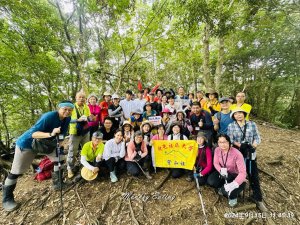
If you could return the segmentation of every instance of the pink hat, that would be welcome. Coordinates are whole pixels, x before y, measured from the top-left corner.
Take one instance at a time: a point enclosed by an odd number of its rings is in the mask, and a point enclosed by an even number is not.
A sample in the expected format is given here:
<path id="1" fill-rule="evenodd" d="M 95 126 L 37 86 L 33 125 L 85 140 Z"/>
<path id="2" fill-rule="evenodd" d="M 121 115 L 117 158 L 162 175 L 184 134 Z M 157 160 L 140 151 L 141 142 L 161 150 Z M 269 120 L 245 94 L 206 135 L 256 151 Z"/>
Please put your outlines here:
<path id="1" fill-rule="evenodd" d="M 162 117 L 163 113 L 168 113 L 169 115 L 172 114 L 168 108 L 164 108 L 160 114 Z"/>

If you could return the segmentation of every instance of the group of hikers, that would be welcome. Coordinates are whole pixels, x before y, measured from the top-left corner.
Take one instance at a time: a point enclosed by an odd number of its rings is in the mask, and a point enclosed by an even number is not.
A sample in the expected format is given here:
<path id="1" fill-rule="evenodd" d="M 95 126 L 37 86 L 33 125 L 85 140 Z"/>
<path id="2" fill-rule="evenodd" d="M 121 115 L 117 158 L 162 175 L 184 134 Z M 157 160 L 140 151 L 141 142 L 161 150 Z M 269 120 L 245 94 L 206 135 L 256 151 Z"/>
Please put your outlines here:
<path id="1" fill-rule="evenodd" d="M 159 84 L 151 90 L 147 88 L 143 90 L 139 84 L 139 90 L 135 96 L 131 90 L 127 90 L 123 99 L 118 95 L 105 92 L 100 100 L 97 95 L 91 94 L 86 98 L 85 93 L 81 91 L 76 94 L 75 102 L 67 101 L 59 102 L 57 111 L 46 112 L 32 127 L 19 137 L 16 143 L 14 159 L 11 170 L 3 185 L 3 208 L 7 211 L 14 211 L 18 206 L 14 199 L 14 192 L 18 177 L 26 172 L 37 153 L 32 144 L 35 139 L 42 140 L 56 140 L 61 143 L 64 138 L 56 138 L 62 135 L 69 135 L 69 143 L 67 159 L 67 178 L 72 179 L 76 178 L 75 161 L 80 148 L 81 176 L 88 181 L 94 179 L 106 170 L 112 183 L 117 182 L 123 171 L 134 177 L 143 175 L 148 179 L 152 179 L 154 169 L 152 152 L 153 142 L 159 140 L 196 140 L 198 147 L 198 152 L 193 171 L 179 168 L 168 169 L 173 178 L 185 177 L 188 182 L 196 178 L 200 185 L 208 185 L 215 188 L 215 192 L 228 198 L 229 206 L 234 207 L 237 203 L 238 196 L 245 188 L 247 178 L 252 191 L 252 198 L 256 203 L 259 210 L 266 212 L 267 210 L 263 202 L 256 160 L 256 149 L 261 140 L 256 124 L 248 118 L 252 107 L 244 101 L 246 97 L 244 92 L 237 93 L 235 98 L 229 97 L 220 97 L 215 90 L 199 91 L 186 95 L 183 87 L 179 87 L 177 94 L 172 90 L 159 89 Z M 59 160 L 58 150 L 46 154 L 54 164 L 52 176 L 54 189 L 59 190 L 65 186 Z M 160 117 L 160 123 L 154 125 L 151 121 L 152 117 Z"/>

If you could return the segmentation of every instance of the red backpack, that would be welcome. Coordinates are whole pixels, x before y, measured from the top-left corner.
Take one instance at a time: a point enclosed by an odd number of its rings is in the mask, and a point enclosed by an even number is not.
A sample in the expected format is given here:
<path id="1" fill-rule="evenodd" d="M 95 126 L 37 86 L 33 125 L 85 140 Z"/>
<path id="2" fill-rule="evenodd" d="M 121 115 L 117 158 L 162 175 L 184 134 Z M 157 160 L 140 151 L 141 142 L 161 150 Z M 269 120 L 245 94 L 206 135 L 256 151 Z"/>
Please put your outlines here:
<path id="1" fill-rule="evenodd" d="M 54 166 L 54 163 L 46 156 L 45 156 L 40 163 L 39 166 L 36 171 L 38 171 L 37 172 L 34 179 L 38 180 L 36 181 L 41 181 L 52 178 L 51 177 L 51 172 Z"/>

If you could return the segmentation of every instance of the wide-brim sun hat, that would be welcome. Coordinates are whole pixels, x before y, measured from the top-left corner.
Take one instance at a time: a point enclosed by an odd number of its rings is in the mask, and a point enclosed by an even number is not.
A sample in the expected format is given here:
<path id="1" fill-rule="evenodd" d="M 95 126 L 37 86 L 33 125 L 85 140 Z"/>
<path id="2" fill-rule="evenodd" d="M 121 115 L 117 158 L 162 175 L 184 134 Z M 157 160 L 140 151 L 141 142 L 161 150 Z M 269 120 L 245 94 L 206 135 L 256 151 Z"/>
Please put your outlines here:
<path id="1" fill-rule="evenodd" d="M 142 129 L 144 125 L 148 124 L 150 127 L 151 129 L 152 127 L 152 123 L 150 121 L 146 120 L 144 121 L 143 121 L 140 127 L 142 128 L 140 129 Z"/>
<path id="2" fill-rule="evenodd" d="M 127 120 L 123 122 L 122 127 L 126 126 L 124 125 L 129 125 L 133 128 L 132 124 Z"/>
<path id="3" fill-rule="evenodd" d="M 81 174 L 82 178 L 88 181 L 89 181 L 93 180 L 97 177 L 98 173 L 99 172 L 95 173 L 87 168 L 88 167 L 83 167 L 81 170 Z"/>
<path id="4" fill-rule="evenodd" d="M 208 90 L 205 95 L 208 99 L 209 98 L 209 94 L 215 94 L 217 99 L 218 99 L 218 95 L 217 91 L 216 91 L 213 89 L 208 89 Z"/>
<path id="5" fill-rule="evenodd" d="M 96 94 L 93 93 L 91 94 L 87 97 L 87 102 L 89 102 L 89 100 L 91 97 L 95 97 L 97 102 L 98 100 L 98 98 Z"/>
<path id="6" fill-rule="evenodd" d="M 103 93 L 103 97 L 106 96 L 110 96 L 111 98 L 111 94 L 110 93 L 106 91 L 106 92 Z"/>
<path id="7" fill-rule="evenodd" d="M 176 113 L 176 118 L 178 115 L 178 113 L 182 113 L 185 119 L 186 115 L 186 113 L 182 110 L 178 110 Z"/>
<path id="8" fill-rule="evenodd" d="M 137 115 L 142 115 L 144 113 L 140 110 L 138 109 L 134 111 L 130 114 L 132 115 L 139 114 Z"/>
<path id="9" fill-rule="evenodd" d="M 248 113 L 243 109 L 241 108 L 236 108 L 231 112 L 230 116 L 233 120 L 234 118 L 234 114 L 237 112 L 243 112 L 245 114 L 245 118 L 246 117 Z"/>

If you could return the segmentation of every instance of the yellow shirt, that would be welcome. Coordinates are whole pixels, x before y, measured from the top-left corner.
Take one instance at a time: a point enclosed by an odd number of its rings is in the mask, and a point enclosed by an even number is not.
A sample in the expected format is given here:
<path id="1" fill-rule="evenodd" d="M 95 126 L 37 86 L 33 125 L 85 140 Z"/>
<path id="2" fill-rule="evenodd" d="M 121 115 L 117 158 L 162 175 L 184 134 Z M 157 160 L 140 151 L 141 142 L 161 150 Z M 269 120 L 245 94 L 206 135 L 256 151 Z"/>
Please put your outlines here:
<path id="1" fill-rule="evenodd" d="M 252 107 L 250 104 L 244 103 L 238 108 L 240 108 L 246 111 L 247 113 L 247 115 L 245 119 L 248 121 L 249 121 L 249 117 Z M 230 110 L 232 111 L 239 106 L 236 105 L 238 104 L 233 104 L 230 106 Z"/>
<path id="2" fill-rule="evenodd" d="M 91 115 L 89 107 L 85 104 L 84 103 L 83 108 L 79 108 L 79 107 L 76 102 L 75 105 L 74 103 L 75 107 L 73 111 L 72 110 L 71 120 L 75 120 L 78 119 L 76 109 L 75 109 L 76 107 L 78 111 L 80 115 L 80 116 L 84 115 L 88 117 L 89 116 Z M 77 134 L 76 123 L 70 123 L 69 135 L 70 134 L 75 135 Z"/>
<path id="3" fill-rule="evenodd" d="M 206 101 L 205 102 L 203 106 L 203 109 L 211 113 L 211 112 L 207 104 L 210 103 L 213 109 L 214 110 L 219 112 L 221 111 L 221 107 L 219 102 L 216 100 L 213 102 L 212 102 L 208 100 Z"/>
<path id="4" fill-rule="evenodd" d="M 104 144 L 102 142 L 98 144 L 97 148 L 94 152 L 93 150 L 93 146 L 92 141 L 88 141 L 90 142 L 85 143 L 81 151 L 81 155 L 84 156 L 85 156 L 86 160 L 92 163 L 99 154 L 102 155 L 104 150 Z"/>

